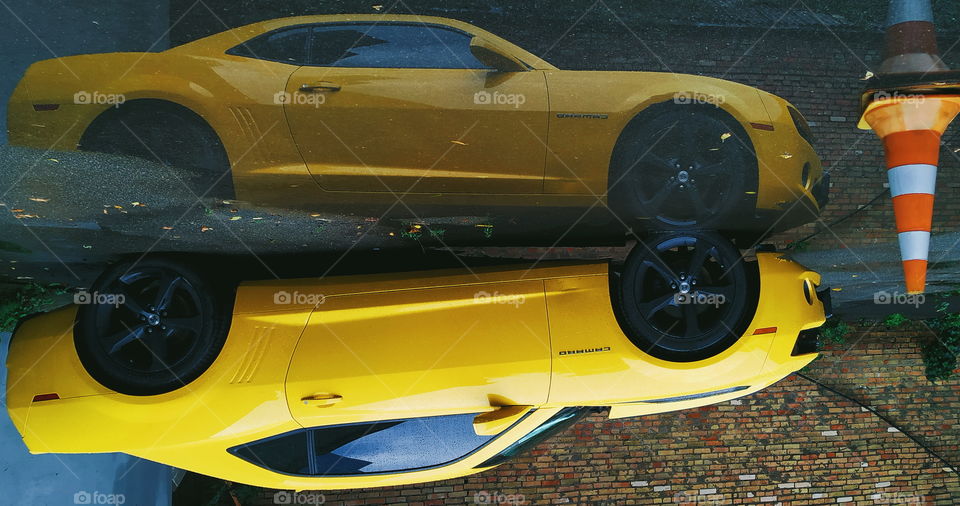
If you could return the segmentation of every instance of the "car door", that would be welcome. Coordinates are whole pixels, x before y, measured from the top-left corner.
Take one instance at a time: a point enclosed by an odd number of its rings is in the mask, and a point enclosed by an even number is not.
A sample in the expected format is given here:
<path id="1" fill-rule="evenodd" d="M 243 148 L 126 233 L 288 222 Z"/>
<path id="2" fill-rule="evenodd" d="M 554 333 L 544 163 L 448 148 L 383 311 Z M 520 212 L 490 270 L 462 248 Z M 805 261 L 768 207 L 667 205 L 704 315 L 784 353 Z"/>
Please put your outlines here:
<path id="1" fill-rule="evenodd" d="M 470 34 L 448 27 L 418 23 L 342 24 L 316 24 L 312 29 L 308 65 L 298 68 L 287 82 L 285 112 L 294 139 L 312 175 L 324 189 L 335 191 L 389 192 L 540 193 L 546 154 L 548 104 L 545 79 L 542 71 L 500 72 L 485 67 L 469 52 Z"/>
<path id="2" fill-rule="evenodd" d="M 385 291 L 327 296 L 311 316 L 294 354 L 287 374 L 286 395 L 292 415 L 303 427 L 415 416 L 488 412 L 501 407 L 506 420 L 519 406 L 539 406 L 546 400 L 550 381 L 550 349 L 542 279 L 505 282 L 445 285 L 441 282 L 428 287 L 412 289 L 392 288 Z M 482 280 L 487 274 L 481 273 L 476 277 Z M 477 281 L 471 275 L 462 278 Z"/>

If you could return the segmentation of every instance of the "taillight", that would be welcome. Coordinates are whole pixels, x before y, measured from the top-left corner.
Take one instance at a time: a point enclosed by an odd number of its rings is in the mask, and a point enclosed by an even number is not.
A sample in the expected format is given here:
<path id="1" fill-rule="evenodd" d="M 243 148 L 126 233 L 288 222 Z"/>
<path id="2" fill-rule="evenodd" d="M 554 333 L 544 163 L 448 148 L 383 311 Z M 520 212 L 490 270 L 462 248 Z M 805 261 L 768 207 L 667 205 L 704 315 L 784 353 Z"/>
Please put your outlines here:
<path id="1" fill-rule="evenodd" d="M 793 107 L 788 106 L 788 110 L 799 134 L 809 143 L 813 146 L 814 137 L 808 123 L 801 113 Z"/>

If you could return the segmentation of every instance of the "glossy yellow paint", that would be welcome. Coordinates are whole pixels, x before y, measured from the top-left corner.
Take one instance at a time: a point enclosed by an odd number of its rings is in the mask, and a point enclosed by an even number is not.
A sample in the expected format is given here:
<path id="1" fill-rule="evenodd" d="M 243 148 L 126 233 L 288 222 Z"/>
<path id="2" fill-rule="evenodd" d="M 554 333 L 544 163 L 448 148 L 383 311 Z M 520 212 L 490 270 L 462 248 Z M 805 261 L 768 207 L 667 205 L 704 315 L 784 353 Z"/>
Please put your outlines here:
<path id="1" fill-rule="evenodd" d="M 446 479 L 480 471 L 475 467 L 524 435 L 565 406 L 614 406 L 610 416 L 636 416 L 717 402 L 755 391 L 802 367 L 816 355 L 790 356 L 798 331 L 823 324 L 823 307 L 817 299 L 807 304 L 801 287 L 805 279 L 818 284 L 820 276 L 773 254 L 758 254 L 762 301 L 743 337 L 724 353 L 699 362 L 671 363 L 648 356 L 634 347 L 621 330 L 611 309 L 607 263 L 545 263 L 539 266 L 487 267 L 468 272 L 449 270 L 244 283 L 238 288 L 231 329 L 219 357 L 205 373 L 184 388 L 162 395 L 139 397 L 112 393 L 95 382 L 82 367 L 71 340 L 76 308 L 69 307 L 25 321 L 13 336 L 8 361 L 7 410 L 32 453 L 123 452 L 232 481 L 273 488 L 318 489 L 374 487 Z M 342 477 L 308 478 L 275 474 L 227 453 L 228 448 L 303 427 L 445 414 L 482 413 L 476 431 L 503 431 L 502 421 L 529 409 L 529 414 L 474 454 L 448 465 L 414 472 Z M 743 385 L 749 390 L 691 401 L 645 404 L 648 400 L 701 393 Z M 309 296 L 290 296 L 290 304 L 275 303 L 279 291 Z M 33 402 L 34 395 L 57 393 L 61 399 Z M 753 335 L 754 329 L 777 326 L 776 334 Z M 567 350 L 597 350 L 591 353 L 567 354 Z"/>
<path id="2" fill-rule="evenodd" d="M 313 208 L 323 204 L 393 204 L 393 192 L 405 192 L 408 204 L 540 206 L 589 206 L 605 200 L 610 159 L 616 141 L 628 122 L 649 105 L 672 100 L 678 93 L 709 98 L 742 123 L 758 155 L 757 208 L 777 210 L 811 192 L 799 182 L 803 163 L 811 163 L 814 182 L 820 176 L 820 162 L 812 148 L 798 134 L 781 99 L 742 84 L 698 76 L 645 72 L 562 71 L 500 37 L 468 24 L 444 18 L 392 15 L 343 15 L 284 18 L 247 25 L 158 53 L 118 53 L 76 56 L 38 62 L 30 67 L 10 98 L 8 123 L 10 143 L 48 149 L 73 150 L 93 120 L 112 106 L 92 99 L 77 105 L 74 94 L 85 93 L 92 97 L 122 96 L 127 103 L 144 98 L 178 103 L 197 113 L 215 129 L 226 149 L 238 198 L 267 205 Z M 435 69 L 373 69 L 300 66 L 225 54 L 228 49 L 253 37 L 284 26 L 354 21 L 411 22 L 448 26 L 482 38 L 529 67 L 523 72 Z M 340 90 L 320 93 L 323 104 L 292 102 L 282 105 L 274 98 L 280 91 L 297 95 L 300 85 L 332 82 Z M 524 97 L 521 105 L 476 99 L 483 94 Z M 57 110 L 35 111 L 33 104 L 59 104 Z M 751 124 L 773 126 L 773 131 L 757 129 Z"/>

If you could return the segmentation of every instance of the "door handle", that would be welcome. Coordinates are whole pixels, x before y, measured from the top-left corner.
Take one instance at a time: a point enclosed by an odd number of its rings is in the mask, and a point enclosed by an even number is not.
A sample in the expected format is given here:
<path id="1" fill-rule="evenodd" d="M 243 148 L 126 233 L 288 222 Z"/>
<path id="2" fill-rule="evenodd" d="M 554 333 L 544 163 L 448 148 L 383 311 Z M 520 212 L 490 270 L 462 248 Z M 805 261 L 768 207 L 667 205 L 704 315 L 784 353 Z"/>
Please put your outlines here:
<path id="1" fill-rule="evenodd" d="M 342 400 L 342 396 L 335 394 L 330 394 L 323 393 L 319 394 L 314 394 L 300 398 L 304 405 L 319 407 L 328 407 L 334 405 Z"/>
<path id="2" fill-rule="evenodd" d="M 320 81 L 321 82 L 309 83 L 304 83 L 299 87 L 299 91 L 304 92 L 333 91 L 338 91 L 342 88 L 340 86 L 332 82 Z"/>

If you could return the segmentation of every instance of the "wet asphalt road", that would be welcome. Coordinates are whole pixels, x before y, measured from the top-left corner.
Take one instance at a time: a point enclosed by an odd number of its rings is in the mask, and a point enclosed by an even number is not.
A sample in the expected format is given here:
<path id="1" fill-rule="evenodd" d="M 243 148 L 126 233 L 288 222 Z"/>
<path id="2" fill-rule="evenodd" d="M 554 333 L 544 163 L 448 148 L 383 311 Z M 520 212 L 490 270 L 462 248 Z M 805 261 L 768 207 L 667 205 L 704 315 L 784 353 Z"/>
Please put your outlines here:
<path id="1" fill-rule="evenodd" d="M 52 152 L 0 145 L 0 277 L 15 281 L 61 282 L 71 286 L 88 286 L 106 262 L 146 253 L 199 253 L 224 256 L 263 267 L 272 274 L 284 266 L 305 262 L 319 265 L 336 261 L 347 251 L 351 255 L 381 252 L 378 262 L 407 265 L 406 269 L 432 267 L 435 257 L 427 255 L 420 266 L 412 258 L 433 248 L 511 244 L 551 246 L 559 239 L 574 241 L 582 234 L 588 244 L 596 230 L 586 225 L 581 232 L 568 233 L 569 226 L 583 211 L 547 216 L 515 212 L 492 212 L 486 209 L 459 209 L 464 215 L 426 215 L 405 210 L 383 217 L 375 211 L 346 213 L 323 210 L 266 208 L 243 202 L 198 197 L 189 188 L 190 172 L 140 159 L 86 152 Z M 543 233 L 531 236 L 533 228 Z"/>
<path id="2" fill-rule="evenodd" d="M 436 248 L 496 245 L 550 246 L 562 238 L 575 216 L 529 217 L 518 213 L 502 214 L 477 212 L 460 216 L 427 217 L 410 215 L 381 217 L 374 213 L 341 213 L 319 210 L 265 208 L 242 202 L 198 197 L 186 187 L 190 173 L 140 159 L 94 153 L 50 152 L 2 145 L 0 149 L 0 267 L 0 280 L 57 282 L 76 287 L 89 286 L 107 262 L 147 252 L 205 254 L 238 261 L 238 269 L 249 271 L 248 278 L 324 274 L 328 265 L 376 264 L 378 270 L 405 270 L 462 265 L 462 260 Z M 877 292 L 902 293 L 902 275 L 896 238 L 891 232 L 891 242 L 864 248 L 793 252 L 788 255 L 823 275 L 838 309 L 848 306 L 857 314 L 890 312 L 888 307 L 872 304 Z M 956 269 L 960 258 L 960 233 L 948 233 L 933 237 L 928 287 L 931 292 L 957 289 Z M 596 258 L 597 253 L 588 251 L 583 258 Z"/>

